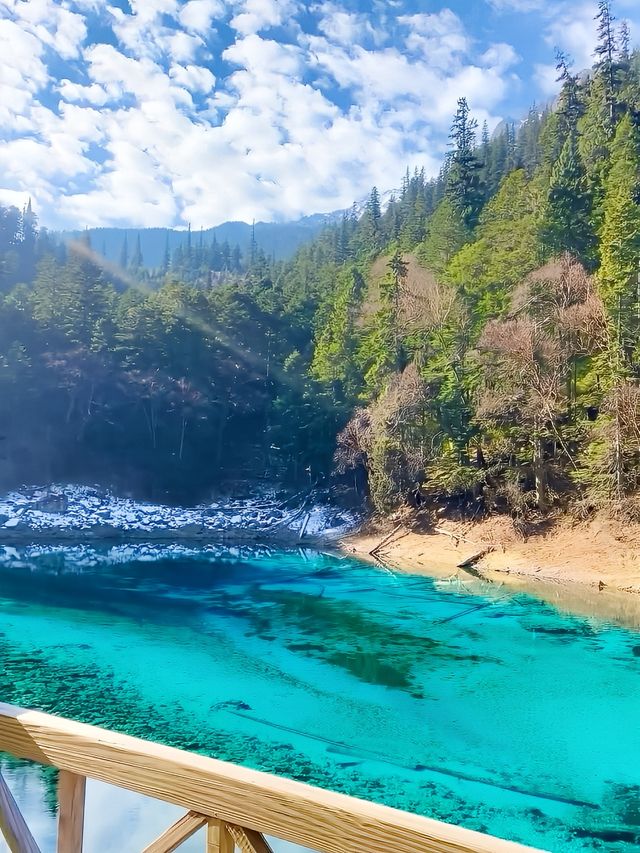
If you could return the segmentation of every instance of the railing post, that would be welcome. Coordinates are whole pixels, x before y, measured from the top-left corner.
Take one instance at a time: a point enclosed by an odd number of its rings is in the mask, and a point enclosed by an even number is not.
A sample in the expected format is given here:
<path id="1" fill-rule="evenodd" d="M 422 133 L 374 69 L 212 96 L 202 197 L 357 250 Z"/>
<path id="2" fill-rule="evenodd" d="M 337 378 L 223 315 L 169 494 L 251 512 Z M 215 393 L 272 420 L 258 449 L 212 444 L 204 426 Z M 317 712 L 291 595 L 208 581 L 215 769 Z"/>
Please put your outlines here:
<path id="1" fill-rule="evenodd" d="M 234 841 L 224 822 L 219 820 L 210 820 L 207 825 L 206 836 L 206 853 L 234 853 L 235 847 Z"/>
<path id="2" fill-rule="evenodd" d="M 67 771 L 60 771 L 58 785 L 58 800 L 59 804 L 57 849 L 58 853 L 82 853 L 83 842 L 86 778 Z"/>
<path id="3" fill-rule="evenodd" d="M 39 849 L 1 773 L 0 774 L 0 832 L 6 841 L 11 853 L 39 853 Z"/>

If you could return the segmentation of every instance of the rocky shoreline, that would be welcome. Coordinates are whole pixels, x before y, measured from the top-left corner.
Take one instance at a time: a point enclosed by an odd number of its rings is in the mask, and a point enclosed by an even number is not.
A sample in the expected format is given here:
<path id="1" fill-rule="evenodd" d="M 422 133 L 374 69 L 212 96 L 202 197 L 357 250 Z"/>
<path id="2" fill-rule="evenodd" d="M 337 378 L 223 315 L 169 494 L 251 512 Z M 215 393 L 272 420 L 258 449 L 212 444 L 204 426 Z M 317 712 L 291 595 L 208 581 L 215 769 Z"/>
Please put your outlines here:
<path id="1" fill-rule="evenodd" d="M 277 544 L 310 544 L 336 540 L 356 526 L 356 513 L 333 505 L 319 495 L 286 496 L 273 492 L 250 496 L 240 499 L 223 499 L 194 507 L 180 507 L 142 502 L 83 486 L 58 486 L 43 489 L 25 488 L 0 497 L 0 545 L 61 544 L 112 542 L 191 542 L 209 544 L 220 542 L 252 543 L 268 541 Z"/>

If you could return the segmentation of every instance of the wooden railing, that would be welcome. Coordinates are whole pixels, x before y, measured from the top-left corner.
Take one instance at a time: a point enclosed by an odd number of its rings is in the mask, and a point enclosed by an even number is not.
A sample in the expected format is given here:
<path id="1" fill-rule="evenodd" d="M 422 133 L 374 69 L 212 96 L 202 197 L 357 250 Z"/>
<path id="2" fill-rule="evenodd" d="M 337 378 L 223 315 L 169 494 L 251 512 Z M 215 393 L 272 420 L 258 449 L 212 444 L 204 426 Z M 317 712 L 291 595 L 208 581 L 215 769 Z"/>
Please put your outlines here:
<path id="1" fill-rule="evenodd" d="M 206 827 L 206 853 L 233 853 L 235 847 L 244 853 L 268 853 L 271 849 L 263 835 L 277 837 L 323 853 L 524 853 L 533 849 L 458 827 L 205 757 L 46 714 L 0 703 L 0 751 L 59 768 L 58 853 L 81 853 L 83 844 L 85 779 L 96 779 L 183 807 L 187 812 L 145 849 L 144 853 L 169 853 L 202 827 Z M 5 782 L 0 775 L 0 829 L 13 853 L 39 853 L 38 848 Z"/>

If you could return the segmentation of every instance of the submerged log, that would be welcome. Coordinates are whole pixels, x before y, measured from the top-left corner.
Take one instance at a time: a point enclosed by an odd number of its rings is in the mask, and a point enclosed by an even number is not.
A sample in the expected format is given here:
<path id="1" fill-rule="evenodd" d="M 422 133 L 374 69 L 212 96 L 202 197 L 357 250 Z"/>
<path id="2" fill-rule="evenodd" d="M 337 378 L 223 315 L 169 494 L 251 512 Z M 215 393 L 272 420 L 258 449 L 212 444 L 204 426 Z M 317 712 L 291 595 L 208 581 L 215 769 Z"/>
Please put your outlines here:
<path id="1" fill-rule="evenodd" d="M 488 578 L 476 568 L 476 563 L 488 554 L 494 551 L 494 546 L 489 546 L 474 554 L 457 564 L 457 568 L 462 569 L 466 571 L 474 576 L 491 583 L 491 580 Z"/>
<path id="2" fill-rule="evenodd" d="M 402 522 L 396 526 L 393 531 L 385 536 L 369 553 L 370 556 L 376 557 L 384 546 L 390 542 L 396 534 L 403 528 L 404 524 Z"/>

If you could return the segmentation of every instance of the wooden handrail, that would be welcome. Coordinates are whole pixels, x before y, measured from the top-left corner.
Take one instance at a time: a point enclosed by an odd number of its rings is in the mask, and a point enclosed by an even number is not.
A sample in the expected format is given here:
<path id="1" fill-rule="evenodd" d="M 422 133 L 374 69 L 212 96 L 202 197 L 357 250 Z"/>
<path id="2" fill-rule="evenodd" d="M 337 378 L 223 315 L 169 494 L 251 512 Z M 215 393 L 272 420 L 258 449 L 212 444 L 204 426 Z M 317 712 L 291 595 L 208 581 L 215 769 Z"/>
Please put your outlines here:
<path id="1" fill-rule="evenodd" d="M 76 776 L 99 780 L 180 806 L 207 819 L 208 835 L 207 850 L 229 850 L 229 840 L 247 844 L 248 850 L 269 850 L 261 834 L 274 836 L 323 853 L 505 853 L 537 853 L 531 848 L 445 823 L 198 755 L 62 718 L 0 703 L 0 749 L 17 757 L 51 765 Z"/>

